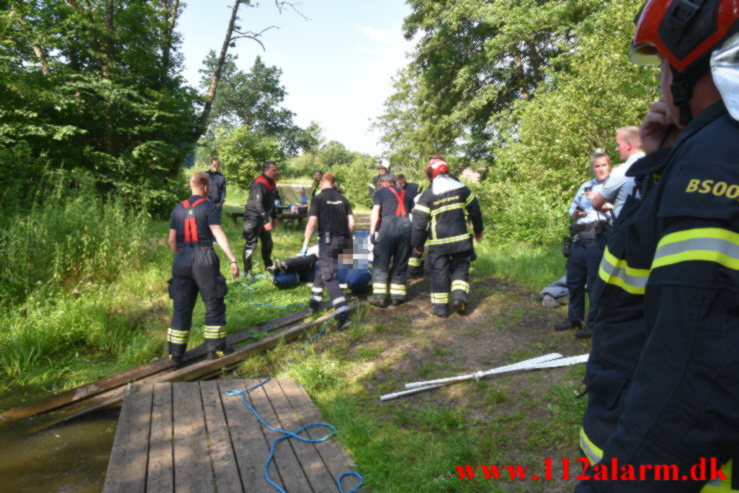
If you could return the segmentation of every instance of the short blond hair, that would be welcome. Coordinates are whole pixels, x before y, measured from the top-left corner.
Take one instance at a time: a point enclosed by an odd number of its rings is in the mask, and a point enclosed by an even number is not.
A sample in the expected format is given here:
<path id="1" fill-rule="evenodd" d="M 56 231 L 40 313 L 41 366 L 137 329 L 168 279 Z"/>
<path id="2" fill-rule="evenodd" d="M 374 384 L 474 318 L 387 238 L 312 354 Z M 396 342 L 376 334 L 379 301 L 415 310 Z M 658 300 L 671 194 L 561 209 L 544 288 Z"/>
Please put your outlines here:
<path id="1" fill-rule="evenodd" d="M 336 177 L 333 173 L 329 172 L 328 172 L 323 175 L 323 176 L 321 180 L 322 182 L 324 181 L 328 183 L 333 186 L 336 182 Z"/>
<path id="2" fill-rule="evenodd" d="M 190 179 L 190 183 L 191 187 L 198 189 L 203 189 L 210 186 L 210 178 L 208 174 L 203 172 L 195 172 Z"/>
<path id="3" fill-rule="evenodd" d="M 642 144 L 639 127 L 633 126 L 620 127 L 622 128 L 617 129 L 616 134 L 621 136 L 626 142 L 631 144 L 638 149 L 643 149 Z"/>

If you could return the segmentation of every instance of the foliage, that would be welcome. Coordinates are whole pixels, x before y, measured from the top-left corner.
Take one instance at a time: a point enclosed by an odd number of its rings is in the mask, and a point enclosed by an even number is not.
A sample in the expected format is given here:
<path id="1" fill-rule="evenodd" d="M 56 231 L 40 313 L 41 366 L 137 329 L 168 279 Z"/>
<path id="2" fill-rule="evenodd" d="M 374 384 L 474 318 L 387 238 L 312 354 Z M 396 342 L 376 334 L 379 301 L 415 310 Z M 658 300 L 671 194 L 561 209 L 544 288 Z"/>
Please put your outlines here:
<path id="1" fill-rule="evenodd" d="M 280 160 L 281 154 L 280 145 L 276 138 L 256 132 L 252 132 L 245 124 L 234 128 L 223 126 L 215 129 L 213 155 L 218 156 L 222 162 L 223 172 L 228 178 L 229 182 L 237 184 L 244 188 L 248 189 L 255 176 L 261 173 L 261 166 L 264 161 L 271 160 Z"/>
<path id="2" fill-rule="evenodd" d="M 631 65 L 627 55 L 633 31 L 632 21 L 641 4 L 640 0 L 616 1 L 573 0 L 568 2 L 523 0 L 467 0 L 462 2 L 411 0 L 412 12 L 405 22 L 406 36 L 419 38 L 411 63 L 395 79 L 396 92 L 387 100 L 385 114 L 377 121 L 392 164 L 419 162 L 434 152 L 443 152 L 457 169 L 466 166 L 488 166 L 488 177 L 475 189 L 489 222 L 496 226 L 496 237 L 546 244 L 559 241 L 566 230 L 566 207 L 577 187 L 590 176 L 587 165 L 595 147 L 611 149 L 616 127 L 638 125 L 650 102 L 656 98 L 654 69 Z"/>
<path id="3" fill-rule="evenodd" d="M 170 1 L 130 0 L 111 2 L 59 2 L 47 0 L 10 1 L 10 8 L 0 11 L 0 96 L 4 103 L 0 115 L 0 146 L 7 148 L 21 147 L 26 155 L 45 164 L 47 169 L 83 170 L 92 175 L 101 191 L 121 191 L 131 199 L 140 200 L 147 190 L 156 190 L 147 205 L 155 205 L 162 190 L 168 187 L 168 179 L 176 174 L 182 160 L 189 150 L 196 123 L 194 108 L 196 96 L 176 73 L 179 66 L 179 38 L 173 27 L 180 9 Z"/>

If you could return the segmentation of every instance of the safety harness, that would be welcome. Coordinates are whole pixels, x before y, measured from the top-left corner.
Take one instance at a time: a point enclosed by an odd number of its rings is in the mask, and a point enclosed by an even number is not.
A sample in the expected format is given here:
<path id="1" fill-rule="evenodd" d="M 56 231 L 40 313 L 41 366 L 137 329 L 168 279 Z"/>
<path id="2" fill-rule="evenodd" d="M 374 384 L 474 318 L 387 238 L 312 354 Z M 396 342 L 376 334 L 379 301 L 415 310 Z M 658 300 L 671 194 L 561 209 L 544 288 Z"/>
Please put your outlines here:
<path id="1" fill-rule="evenodd" d="M 407 217 L 408 213 L 407 212 L 404 204 L 405 194 L 405 190 L 401 188 L 400 194 L 396 192 L 394 188 L 388 185 L 388 190 L 394 195 L 398 202 L 398 205 L 395 212 L 395 217 Z"/>
<path id="2" fill-rule="evenodd" d="M 188 200 L 184 200 L 182 204 L 186 210 L 186 216 L 184 220 L 184 242 L 193 242 L 195 243 L 199 241 L 195 216 L 194 213 L 194 208 L 201 203 L 206 201 L 208 199 L 200 198 L 191 205 Z"/>
<path id="3" fill-rule="evenodd" d="M 266 187 L 268 192 L 274 190 L 276 187 L 276 185 L 273 180 L 272 180 L 268 178 L 263 175 L 259 175 L 255 180 L 255 182 L 263 183 Z"/>

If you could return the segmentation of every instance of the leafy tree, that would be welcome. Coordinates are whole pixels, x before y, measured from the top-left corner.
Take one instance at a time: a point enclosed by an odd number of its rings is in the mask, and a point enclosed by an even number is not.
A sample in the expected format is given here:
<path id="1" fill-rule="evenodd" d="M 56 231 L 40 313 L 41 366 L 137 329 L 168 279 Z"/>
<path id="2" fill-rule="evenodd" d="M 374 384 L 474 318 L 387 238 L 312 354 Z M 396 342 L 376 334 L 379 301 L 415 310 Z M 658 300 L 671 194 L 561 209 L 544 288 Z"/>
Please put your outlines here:
<path id="1" fill-rule="evenodd" d="M 243 187 L 247 188 L 261 170 L 261 164 L 267 160 L 276 160 L 275 156 L 280 154 L 279 143 L 275 138 L 251 131 L 248 126 L 242 125 L 233 128 L 226 126 L 217 127 L 215 131 L 215 143 L 214 154 L 221 160 L 224 174 L 231 180 Z"/>

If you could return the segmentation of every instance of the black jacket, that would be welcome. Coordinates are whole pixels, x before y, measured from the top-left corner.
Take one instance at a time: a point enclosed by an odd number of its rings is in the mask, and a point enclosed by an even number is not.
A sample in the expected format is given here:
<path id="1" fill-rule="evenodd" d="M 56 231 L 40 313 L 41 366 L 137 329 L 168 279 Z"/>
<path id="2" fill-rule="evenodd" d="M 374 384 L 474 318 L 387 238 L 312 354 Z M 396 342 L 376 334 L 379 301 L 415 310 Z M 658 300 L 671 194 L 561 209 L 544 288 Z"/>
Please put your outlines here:
<path id="1" fill-rule="evenodd" d="M 224 175 L 220 171 L 213 172 L 211 169 L 206 171 L 210 178 L 210 186 L 208 196 L 208 200 L 220 206 L 222 206 L 225 201 L 226 195 L 226 180 Z"/>
<path id="2" fill-rule="evenodd" d="M 262 174 L 255 179 L 250 188 L 249 198 L 245 207 L 244 216 L 244 221 L 257 219 L 266 224 L 276 217 L 275 200 L 277 195 L 275 182 L 271 179 Z"/>
<path id="3" fill-rule="evenodd" d="M 424 244 L 428 244 L 430 250 L 442 255 L 467 251 L 473 249 L 472 239 L 468 227 L 468 221 L 472 222 L 474 234 L 482 233 L 484 228 L 481 211 L 477 199 L 469 188 L 446 174 L 442 174 L 436 177 L 429 188 L 422 193 L 413 211 L 413 226 L 411 240 L 411 244 L 413 248 L 423 249 Z"/>

